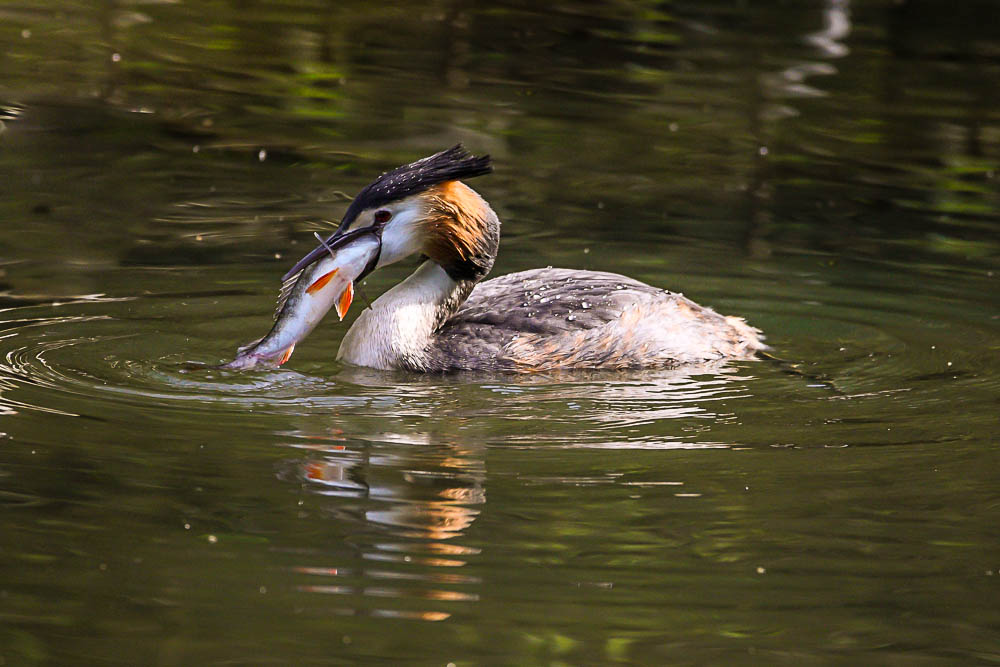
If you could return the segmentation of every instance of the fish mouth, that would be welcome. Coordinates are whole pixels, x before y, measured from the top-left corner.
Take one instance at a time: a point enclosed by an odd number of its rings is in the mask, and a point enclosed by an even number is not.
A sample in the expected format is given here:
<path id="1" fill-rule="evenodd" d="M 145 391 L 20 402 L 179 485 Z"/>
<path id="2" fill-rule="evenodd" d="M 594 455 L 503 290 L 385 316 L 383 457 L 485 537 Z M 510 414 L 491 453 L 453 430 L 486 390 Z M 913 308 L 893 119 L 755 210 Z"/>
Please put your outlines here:
<path id="1" fill-rule="evenodd" d="M 360 238 L 373 237 L 378 241 L 378 247 L 372 258 L 361 273 L 354 280 L 359 282 L 376 269 L 381 254 L 382 248 L 381 228 L 364 227 L 359 229 L 342 232 L 338 230 L 325 240 L 320 239 L 321 245 L 311 251 L 301 259 L 283 276 L 281 280 L 286 281 L 305 268 L 328 254 L 333 255 L 335 251 L 348 245 Z"/>

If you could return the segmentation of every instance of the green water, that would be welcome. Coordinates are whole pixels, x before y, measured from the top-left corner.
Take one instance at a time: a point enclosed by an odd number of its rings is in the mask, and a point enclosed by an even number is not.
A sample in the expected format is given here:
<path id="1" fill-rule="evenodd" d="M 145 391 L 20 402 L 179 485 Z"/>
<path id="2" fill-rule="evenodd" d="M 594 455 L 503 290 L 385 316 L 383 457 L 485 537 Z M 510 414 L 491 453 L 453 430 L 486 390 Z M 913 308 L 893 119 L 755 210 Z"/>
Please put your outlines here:
<path id="1" fill-rule="evenodd" d="M 1000 40 L 992 2 L 711 2 L 413 3 L 207 1 L 197 2 L 0 2 L 0 605 L 0 665 L 406 664 L 990 664 L 1000 662 L 1000 461 L 996 451 L 1000 381 Z M 497 274 L 548 265 L 616 271 L 674 290 L 761 327 L 783 364 L 765 362 L 643 373 L 425 377 L 345 367 L 332 360 L 348 323 L 325 322 L 280 370 L 237 374 L 187 370 L 188 362 L 217 363 L 266 330 L 281 276 L 375 174 L 459 142 L 495 158 L 496 172 L 473 183 L 505 221 Z M 363 287 L 371 299 L 412 271 L 412 264 L 379 271 Z"/>

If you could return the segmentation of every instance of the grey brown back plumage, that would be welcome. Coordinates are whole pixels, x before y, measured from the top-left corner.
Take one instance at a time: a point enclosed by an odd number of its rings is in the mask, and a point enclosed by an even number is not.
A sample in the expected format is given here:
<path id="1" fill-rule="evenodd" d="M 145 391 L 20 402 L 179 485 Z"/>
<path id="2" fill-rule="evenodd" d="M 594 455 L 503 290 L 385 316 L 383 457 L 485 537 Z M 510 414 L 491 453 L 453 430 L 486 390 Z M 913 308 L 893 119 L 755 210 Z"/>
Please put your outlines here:
<path id="1" fill-rule="evenodd" d="M 725 317 L 680 295 L 613 273 L 547 268 L 505 275 L 477 285 L 465 303 L 440 328 L 428 348 L 423 370 L 444 371 L 483 369 L 506 371 L 536 371 L 563 368 L 621 369 L 654 366 L 666 367 L 728 358 L 752 358 L 755 351 L 762 348 L 757 331 L 738 318 Z"/>

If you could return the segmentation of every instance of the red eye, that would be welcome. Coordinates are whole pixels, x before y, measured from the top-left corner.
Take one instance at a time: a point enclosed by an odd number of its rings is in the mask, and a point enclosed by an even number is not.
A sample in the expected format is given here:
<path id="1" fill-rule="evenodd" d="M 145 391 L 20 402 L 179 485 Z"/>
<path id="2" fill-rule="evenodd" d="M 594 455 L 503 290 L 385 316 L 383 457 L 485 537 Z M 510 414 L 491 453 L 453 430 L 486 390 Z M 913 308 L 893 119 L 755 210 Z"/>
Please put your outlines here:
<path id="1" fill-rule="evenodd" d="M 391 218 L 393 214 L 389 211 L 384 209 L 375 212 L 374 217 L 374 222 L 380 224 L 387 223 Z"/>

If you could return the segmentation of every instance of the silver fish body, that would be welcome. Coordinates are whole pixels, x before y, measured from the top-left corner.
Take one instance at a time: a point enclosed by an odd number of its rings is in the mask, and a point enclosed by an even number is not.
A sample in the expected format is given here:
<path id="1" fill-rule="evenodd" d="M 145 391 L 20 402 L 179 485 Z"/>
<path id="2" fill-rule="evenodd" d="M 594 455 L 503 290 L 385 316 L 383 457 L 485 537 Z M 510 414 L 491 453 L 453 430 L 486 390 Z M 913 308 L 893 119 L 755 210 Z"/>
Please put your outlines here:
<path id="1" fill-rule="evenodd" d="M 361 236 L 306 267 L 284 285 L 280 294 L 273 327 L 266 336 L 239 349 L 236 358 L 219 367 L 228 370 L 245 370 L 253 368 L 263 361 L 278 366 L 288 360 L 296 344 L 305 338 L 317 325 L 330 309 L 336 306 L 338 315 L 342 319 L 353 298 L 353 283 L 380 253 L 380 240 L 374 236 Z"/>

